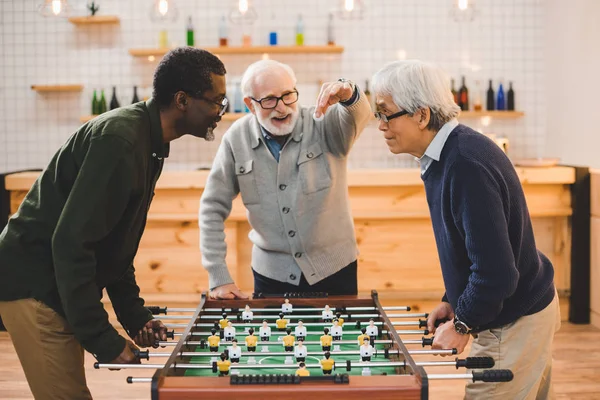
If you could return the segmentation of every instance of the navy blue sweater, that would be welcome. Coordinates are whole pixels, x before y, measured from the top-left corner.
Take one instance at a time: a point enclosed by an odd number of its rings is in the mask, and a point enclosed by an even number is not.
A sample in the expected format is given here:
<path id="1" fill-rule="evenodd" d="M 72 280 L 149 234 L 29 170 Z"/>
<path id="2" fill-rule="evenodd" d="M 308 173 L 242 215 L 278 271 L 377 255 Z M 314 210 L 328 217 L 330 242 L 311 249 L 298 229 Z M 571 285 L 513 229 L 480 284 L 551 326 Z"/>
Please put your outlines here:
<path id="1" fill-rule="evenodd" d="M 459 318 L 477 331 L 498 327 L 513 322 L 522 316 L 533 314 L 545 308 L 552 300 L 555 294 L 553 281 L 554 269 L 549 259 L 536 248 L 531 221 L 520 181 L 510 161 L 495 143 L 483 135 L 463 125 L 459 125 L 450 134 L 444 146 L 439 162 L 434 161 L 422 176 L 424 182 L 446 290 L 443 300 L 449 302 Z"/>

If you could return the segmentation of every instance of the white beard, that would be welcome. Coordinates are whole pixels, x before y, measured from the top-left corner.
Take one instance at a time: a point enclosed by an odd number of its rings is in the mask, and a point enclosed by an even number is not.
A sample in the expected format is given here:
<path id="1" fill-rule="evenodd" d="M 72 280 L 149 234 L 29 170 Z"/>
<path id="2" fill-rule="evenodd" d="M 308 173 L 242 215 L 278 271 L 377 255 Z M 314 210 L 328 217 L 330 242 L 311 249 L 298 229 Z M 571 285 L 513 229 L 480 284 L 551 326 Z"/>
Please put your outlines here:
<path id="1" fill-rule="evenodd" d="M 212 127 L 209 127 L 206 134 L 204 138 L 205 138 L 206 141 L 214 141 L 215 137 L 214 132 Z"/>
<path id="2" fill-rule="evenodd" d="M 289 122 L 283 125 L 276 127 L 272 122 L 272 118 L 275 117 L 280 116 L 280 113 L 274 110 L 270 113 L 268 117 L 263 119 L 263 117 L 258 113 L 256 113 L 256 116 L 260 125 L 269 132 L 272 136 L 284 136 L 290 134 L 293 130 L 300 114 L 298 109 L 294 111 L 290 110 L 291 118 Z"/>

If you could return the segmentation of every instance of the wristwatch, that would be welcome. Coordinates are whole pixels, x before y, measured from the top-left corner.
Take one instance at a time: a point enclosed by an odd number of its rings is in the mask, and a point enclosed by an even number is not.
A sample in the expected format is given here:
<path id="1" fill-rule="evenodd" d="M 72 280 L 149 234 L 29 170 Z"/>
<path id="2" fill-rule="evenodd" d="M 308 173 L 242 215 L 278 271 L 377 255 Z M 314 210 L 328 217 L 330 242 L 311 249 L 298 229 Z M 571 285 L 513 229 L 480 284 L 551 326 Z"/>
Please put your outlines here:
<path id="1" fill-rule="evenodd" d="M 350 86 L 352 90 L 352 94 L 349 98 L 345 100 L 341 100 L 341 102 L 346 102 L 353 98 L 354 95 L 356 90 L 356 86 L 354 82 L 350 80 L 343 78 L 339 78 L 338 80 L 339 82 L 348 83 Z"/>
<path id="2" fill-rule="evenodd" d="M 468 334 L 473 330 L 467 324 L 463 322 L 455 315 L 454 319 L 454 323 L 455 331 L 460 334 L 464 335 Z"/>

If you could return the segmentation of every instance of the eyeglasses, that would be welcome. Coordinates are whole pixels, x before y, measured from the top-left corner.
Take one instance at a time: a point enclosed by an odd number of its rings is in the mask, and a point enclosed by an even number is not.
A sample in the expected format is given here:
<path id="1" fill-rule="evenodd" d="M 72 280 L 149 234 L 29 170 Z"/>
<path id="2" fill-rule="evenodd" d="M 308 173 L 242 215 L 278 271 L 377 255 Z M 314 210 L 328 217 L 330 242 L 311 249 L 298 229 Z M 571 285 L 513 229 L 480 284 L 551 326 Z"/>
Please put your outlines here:
<path id="1" fill-rule="evenodd" d="M 219 109 L 218 116 L 223 116 L 228 105 L 228 100 L 225 96 L 221 102 L 216 102 L 212 100 L 202 96 L 199 96 L 198 98 L 219 106 Z"/>
<path id="2" fill-rule="evenodd" d="M 411 114 L 408 111 L 404 110 L 395 113 L 388 116 L 380 112 L 373 113 L 376 119 L 385 123 L 389 123 L 389 121 L 395 118 L 397 118 L 407 114 Z"/>
<path id="3" fill-rule="evenodd" d="M 277 107 L 279 101 L 281 100 L 285 105 L 289 105 L 293 104 L 298 101 L 298 90 L 293 91 L 285 94 L 279 97 L 270 96 L 259 100 L 252 97 L 250 97 L 252 100 L 260 104 L 263 109 L 273 109 Z"/>

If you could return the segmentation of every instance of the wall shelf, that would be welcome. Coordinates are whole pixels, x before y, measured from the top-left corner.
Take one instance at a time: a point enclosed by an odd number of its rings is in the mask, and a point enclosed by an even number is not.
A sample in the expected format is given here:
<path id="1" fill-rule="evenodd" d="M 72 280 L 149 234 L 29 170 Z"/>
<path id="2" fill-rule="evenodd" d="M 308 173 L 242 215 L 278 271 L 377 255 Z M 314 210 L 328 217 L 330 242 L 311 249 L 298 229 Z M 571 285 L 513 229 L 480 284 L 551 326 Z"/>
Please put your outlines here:
<path id="1" fill-rule="evenodd" d="M 78 92 L 83 90 L 83 85 L 71 84 L 73 85 L 31 85 L 31 89 L 38 92 Z"/>
<path id="2" fill-rule="evenodd" d="M 224 55 L 233 54 L 262 54 L 266 53 L 271 54 L 337 54 L 344 52 L 344 47 L 332 45 L 314 46 L 296 46 L 242 46 L 210 47 L 204 47 L 202 48 L 214 54 Z M 135 57 L 141 57 L 162 56 L 172 49 L 168 48 L 148 48 L 144 49 L 130 49 L 129 54 Z"/>
<path id="3" fill-rule="evenodd" d="M 120 20 L 118 16 L 104 15 L 98 16 L 78 16 L 69 18 L 69 22 L 70 22 L 76 25 L 85 25 L 108 24 L 119 24 Z"/>
<path id="4" fill-rule="evenodd" d="M 98 115 L 88 115 L 84 116 L 81 116 L 80 118 L 80 122 L 83 123 L 87 122 L 96 117 Z"/>
<path id="5" fill-rule="evenodd" d="M 227 113 L 222 116 L 222 121 L 235 121 L 239 119 L 248 114 L 249 113 Z M 80 117 L 80 122 L 83 123 L 87 122 L 92 119 L 96 117 L 98 115 L 86 115 Z"/>
<path id="6" fill-rule="evenodd" d="M 514 119 L 523 117 L 525 115 L 524 112 L 516 111 L 461 111 L 458 118 L 461 119 L 470 119 L 486 117 L 502 119 Z"/>

